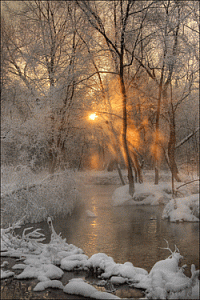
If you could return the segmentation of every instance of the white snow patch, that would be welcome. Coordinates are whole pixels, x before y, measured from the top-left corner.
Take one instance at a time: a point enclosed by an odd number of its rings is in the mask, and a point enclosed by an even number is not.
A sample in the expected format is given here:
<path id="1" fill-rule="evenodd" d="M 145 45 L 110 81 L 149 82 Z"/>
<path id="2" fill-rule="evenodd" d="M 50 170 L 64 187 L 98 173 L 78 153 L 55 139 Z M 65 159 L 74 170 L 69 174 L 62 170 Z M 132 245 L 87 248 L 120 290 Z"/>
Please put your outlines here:
<path id="1" fill-rule="evenodd" d="M 190 296 L 195 294 L 197 297 L 196 291 L 199 284 L 198 279 L 199 271 L 196 271 L 194 265 L 191 266 L 192 277 L 188 278 L 183 272 L 184 267 L 178 267 L 179 261 L 182 257 L 178 251 L 177 253 L 177 249 L 173 252 L 168 248 L 165 249 L 169 249 L 172 254 L 167 259 L 156 262 L 146 279 L 147 280 L 142 280 L 138 283 L 134 284 L 135 287 L 142 288 L 146 288 L 146 293 L 147 299 L 191 299 Z M 184 291 L 184 297 L 183 293 Z"/>
<path id="2" fill-rule="evenodd" d="M 114 192 L 112 196 L 113 204 L 114 206 L 127 205 L 157 205 L 165 203 L 167 203 L 171 197 L 170 194 L 171 190 L 169 184 L 165 183 L 162 183 L 158 185 L 156 185 L 148 183 L 144 183 L 140 184 L 136 183 L 135 186 L 135 192 L 133 196 L 134 197 L 130 196 L 129 191 L 129 185 L 127 185 L 117 188 Z"/>
<path id="3" fill-rule="evenodd" d="M 178 222 L 176 221 L 183 222 L 181 221 L 195 222 L 199 222 L 199 218 L 196 216 L 199 216 L 199 194 L 194 194 L 187 197 L 172 199 L 170 201 L 165 207 L 163 211 L 162 218 L 164 219 L 168 219 L 172 222 Z"/>
<path id="4" fill-rule="evenodd" d="M 1 279 L 4 279 L 15 275 L 15 273 L 8 270 L 6 271 L 1 270 Z"/>
<path id="5" fill-rule="evenodd" d="M 21 274 L 17 275 L 16 278 L 18 279 L 37 278 L 42 281 L 50 279 L 58 279 L 62 277 L 64 273 L 61 269 L 52 264 L 42 264 L 44 265 L 40 265 L 34 266 L 28 265 Z"/>
<path id="6" fill-rule="evenodd" d="M 112 276 L 110 280 L 112 284 L 115 284 L 117 285 L 120 284 L 118 285 L 123 284 L 127 282 L 127 279 L 120 276 Z"/>
<path id="7" fill-rule="evenodd" d="M 1 264 L 1 268 L 7 267 L 9 264 L 9 262 L 7 261 L 5 261 Z"/>
<path id="8" fill-rule="evenodd" d="M 22 269 L 23 270 L 28 266 L 24 264 L 14 264 L 16 265 L 12 266 L 12 269 L 15 270 L 19 270 Z"/>
<path id="9" fill-rule="evenodd" d="M 71 255 L 66 257 L 61 260 L 61 268 L 67 271 L 71 271 L 76 268 L 84 268 L 87 262 L 88 258 L 89 257 L 83 254 L 77 254 L 75 255 Z"/>
<path id="10" fill-rule="evenodd" d="M 46 281 L 40 282 L 34 287 L 33 291 L 43 291 L 47 288 L 55 288 L 63 290 L 64 286 L 63 286 L 62 282 L 61 282 L 57 280 L 48 280 Z"/>
<path id="11" fill-rule="evenodd" d="M 98 290 L 89 284 L 85 282 L 84 282 L 82 278 L 73 278 L 75 279 L 71 279 L 68 284 L 64 287 L 63 291 L 66 293 L 74 295 L 78 295 L 91 298 L 98 299 L 120 299 L 120 298 L 114 295 L 109 293 L 103 292 L 98 291 Z"/>
<path id="12" fill-rule="evenodd" d="M 106 279 L 107 279 L 113 276 L 120 276 L 126 278 L 130 280 L 141 280 L 144 276 L 149 275 L 147 271 L 141 268 L 134 267 L 132 263 L 131 262 L 127 262 L 123 264 L 121 264 L 115 263 L 112 257 L 110 257 L 103 253 L 99 253 L 91 256 L 88 260 L 86 266 L 89 268 L 93 267 L 94 271 L 100 270 L 104 272 L 101 274 L 101 278 Z"/>

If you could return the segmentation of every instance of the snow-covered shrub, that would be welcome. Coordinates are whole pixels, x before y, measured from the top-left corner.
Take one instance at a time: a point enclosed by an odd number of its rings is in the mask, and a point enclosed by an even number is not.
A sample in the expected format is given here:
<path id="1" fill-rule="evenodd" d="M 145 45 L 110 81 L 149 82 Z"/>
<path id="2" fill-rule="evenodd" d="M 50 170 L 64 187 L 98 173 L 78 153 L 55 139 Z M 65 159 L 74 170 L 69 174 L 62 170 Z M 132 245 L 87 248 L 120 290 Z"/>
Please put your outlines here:
<path id="1" fill-rule="evenodd" d="M 165 207 L 163 211 L 162 218 L 164 219 L 168 219 L 172 222 L 176 222 L 177 221 L 181 222 L 186 221 L 195 222 L 199 222 L 199 194 L 194 194 L 187 197 L 172 199 L 170 201 Z"/>
<path id="2" fill-rule="evenodd" d="M 198 291 L 199 283 L 198 279 L 199 273 L 199 269 L 197 272 L 194 265 L 191 266 L 191 271 L 192 275 L 189 279 L 184 273 L 184 268 L 186 265 L 179 267 L 179 261 L 183 258 L 180 254 L 178 249 L 175 245 L 175 250 L 173 253 L 169 246 L 167 241 L 167 248 L 164 248 L 171 252 L 171 255 L 167 259 L 156 262 L 149 274 L 147 282 L 149 283 L 149 287 L 147 287 L 146 293 L 147 299 L 197 299 L 199 295 Z M 141 286 L 140 282 L 138 286 Z M 148 282 L 149 278 L 151 280 Z"/>
<path id="3" fill-rule="evenodd" d="M 15 168 L 10 180 L 4 177 L 8 175 L 4 170 L 3 174 L 2 203 L 2 224 L 6 224 L 15 222 L 23 217 L 25 223 L 30 222 L 30 223 L 44 221 L 48 215 L 55 216 L 55 215 L 71 213 L 75 205 L 78 195 L 73 177 L 73 173 L 65 171 L 51 175 L 44 174 L 36 174 L 31 171 L 30 168 L 20 166 L 20 168 Z"/>

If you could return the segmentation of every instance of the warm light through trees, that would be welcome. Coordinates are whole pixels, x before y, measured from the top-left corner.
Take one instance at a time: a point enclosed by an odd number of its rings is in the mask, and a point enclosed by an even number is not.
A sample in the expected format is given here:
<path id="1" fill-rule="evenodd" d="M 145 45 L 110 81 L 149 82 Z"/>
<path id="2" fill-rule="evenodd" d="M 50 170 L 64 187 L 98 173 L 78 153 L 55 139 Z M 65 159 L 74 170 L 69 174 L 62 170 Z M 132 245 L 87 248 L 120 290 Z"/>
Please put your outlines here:
<path id="1" fill-rule="evenodd" d="M 129 181 L 131 185 L 130 193 L 134 193 L 134 181 L 143 182 L 142 167 L 155 168 L 155 183 L 159 183 L 159 168 L 168 166 L 176 180 L 180 179 L 178 174 L 179 160 L 183 148 L 188 161 L 193 157 L 197 158 L 198 148 L 198 86 L 199 20 L 198 3 L 194 1 L 136 1 L 122 0 L 100 1 L 36 1 L 21 1 L 18 5 L 12 4 L 16 1 L 3 1 L 2 20 L 2 112 L 3 144 L 5 156 L 9 157 L 9 145 L 16 149 L 14 159 L 29 163 L 37 169 L 39 165 L 46 167 L 52 172 L 61 167 L 87 168 L 93 166 L 109 167 L 109 163 L 117 169 L 121 178 L 121 168 L 127 167 Z M 176 147 L 177 143 L 195 132 L 181 147 Z"/>

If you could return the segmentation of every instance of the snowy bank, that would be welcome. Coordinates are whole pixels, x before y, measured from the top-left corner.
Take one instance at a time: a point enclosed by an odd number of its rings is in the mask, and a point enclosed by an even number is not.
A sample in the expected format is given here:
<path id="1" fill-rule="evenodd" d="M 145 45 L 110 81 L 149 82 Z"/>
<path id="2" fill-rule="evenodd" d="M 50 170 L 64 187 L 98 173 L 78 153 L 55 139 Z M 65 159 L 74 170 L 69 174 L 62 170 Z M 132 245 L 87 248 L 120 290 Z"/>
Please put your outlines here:
<path id="1" fill-rule="evenodd" d="M 129 185 L 127 185 L 117 188 L 114 192 L 112 196 L 113 206 L 130 205 L 155 205 L 164 204 L 165 206 L 162 216 L 163 219 L 168 219 L 172 222 L 180 222 L 184 221 L 195 222 L 199 222 L 199 194 L 193 194 L 188 196 L 184 196 L 184 194 L 188 195 L 186 190 L 182 195 L 182 198 L 178 198 L 172 199 L 170 184 L 164 183 L 157 185 L 147 183 L 141 184 L 135 184 L 135 192 L 132 198 L 129 193 Z"/>
<path id="2" fill-rule="evenodd" d="M 165 207 L 163 211 L 162 218 L 164 219 L 168 219 L 172 222 L 177 222 L 177 221 L 181 222 L 185 221 L 194 222 L 199 222 L 199 194 L 194 194 L 187 197 L 171 199 L 170 201 Z"/>
<path id="3" fill-rule="evenodd" d="M 194 265 L 191 266 L 191 279 L 184 274 L 184 266 L 179 267 L 179 262 L 182 257 L 176 247 L 173 253 L 168 245 L 166 249 L 170 251 L 171 255 L 164 260 L 157 262 L 153 267 L 149 273 L 142 268 L 134 267 L 131 262 L 125 262 L 124 264 L 116 263 L 113 258 L 108 256 L 104 253 L 97 253 L 88 258 L 81 249 L 71 244 L 67 244 L 65 239 L 56 233 L 53 227 L 51 219 L 48 217 L 48 224 L 51 230 L 51 241 L 47 244 L 43 244 L 44 235 L 38 229 L 31 231 L 31 227 L 24 230 L 22 236 L 15 236 L 13 230 L 16 226 L 19 227 L 19 224 L 6 229 L 1 229 L 1 257 L 13 257 L 18 258 L 19 262 L 14 265 L 11 270 L 2 270 L 1 275 L 1 279 L 13 276 L 17 279 L 26 279 L 35 278 L 39 281 L 33 290 L 36 291 L 42 291 L 48 288 L 55 288 L 60 289 L 69 294 L 83 296 L 96 299 L 119 299 L 114 293 L 114 290 L 110 293 L 99 291 L 94 287 L 81 279 L 75 278 L 71 280 L 64 286 L 62 282 L 64 271 L 83 270 L 90 270 L 98 275 L 99 285 L 104 286 L 109 283 L 115 286 L 122 284 L 126 284 L 132 287 L 146 289 L 146 299 L 197 299 L 199 289 L 199 271 L 196 271 Z M 8 267 L 6 262 L 2 264 L 2 268 Z M 16 270 L 22 273 L 15 275 Z"/>
<path id="4" fill-rule="evenodd" d="M 129 185 L 127 185 L 120 187 L 116 189 L 112 196 L 113 204 L 114 206 L 127 205 L 155 205 L 164 204 L 168 202 L 171 197 L 171 189 L 169 184 L 167 183 L 162 183 L 158 185 L 156 185 L 149 183 L 144 183 L 140 184 L 136 183 L 135 186 L 135 192 L 132 198 L 129 193 Z"/>

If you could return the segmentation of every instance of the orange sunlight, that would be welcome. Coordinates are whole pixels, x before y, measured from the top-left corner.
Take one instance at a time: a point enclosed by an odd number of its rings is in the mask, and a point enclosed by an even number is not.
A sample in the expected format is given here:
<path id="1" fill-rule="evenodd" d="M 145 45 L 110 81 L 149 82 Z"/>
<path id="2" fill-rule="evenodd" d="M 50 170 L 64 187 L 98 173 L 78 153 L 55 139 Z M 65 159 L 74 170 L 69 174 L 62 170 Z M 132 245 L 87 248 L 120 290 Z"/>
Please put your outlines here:
<path id="1" fill-rule="evenodd" d="M 93 114 L 89 115 L 89 119 L 91 120 L 95 120 L 97 117 L 96 113 L 91 113 Z"/>

